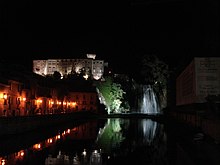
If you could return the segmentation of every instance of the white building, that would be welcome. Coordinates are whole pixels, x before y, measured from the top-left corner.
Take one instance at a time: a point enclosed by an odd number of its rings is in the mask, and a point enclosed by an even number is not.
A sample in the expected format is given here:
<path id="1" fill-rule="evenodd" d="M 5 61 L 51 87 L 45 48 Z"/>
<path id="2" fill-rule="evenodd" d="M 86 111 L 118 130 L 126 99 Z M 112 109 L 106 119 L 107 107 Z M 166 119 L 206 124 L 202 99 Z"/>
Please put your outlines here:
<path id="1" fill-rule="evenodd" d="M 96 55 L 94 54 L 87 54 L 87 58 L 85 59 L 58 59 L 38 60 L 33 60 L 33 72 L 40 75 L 44 76 L 49 75 L 53 75 L 54 72 L 57 71 L 61 74 L 62 77 L 64 77 L 69 74 L 74 73 L 80 73 L 81 70 L 84 69 L 85 73 L 89 75 L 91 73 L 94 79 L 98 80 L 103 76 L 105 63 L 104 64 L 104 60 L 97 60 L 95 59 Z"/>

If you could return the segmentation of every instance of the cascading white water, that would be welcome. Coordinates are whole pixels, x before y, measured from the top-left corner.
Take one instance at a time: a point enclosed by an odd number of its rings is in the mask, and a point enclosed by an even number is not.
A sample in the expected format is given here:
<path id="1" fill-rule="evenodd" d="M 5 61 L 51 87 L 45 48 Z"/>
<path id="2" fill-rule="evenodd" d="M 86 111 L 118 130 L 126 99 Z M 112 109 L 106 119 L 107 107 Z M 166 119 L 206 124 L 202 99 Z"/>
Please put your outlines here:
<path id="1" fill-rule="evenodd" d="M 153 90 L 153 88 L 149 85 L 143 85 L 141 88 L 142 92 L 141 90 L 141 95 L 139 99 L 139 111 L 140 113 L 151 114 L 156 114 L 160 113 L 160 106 L 159 106 L 157 97 Z"/>

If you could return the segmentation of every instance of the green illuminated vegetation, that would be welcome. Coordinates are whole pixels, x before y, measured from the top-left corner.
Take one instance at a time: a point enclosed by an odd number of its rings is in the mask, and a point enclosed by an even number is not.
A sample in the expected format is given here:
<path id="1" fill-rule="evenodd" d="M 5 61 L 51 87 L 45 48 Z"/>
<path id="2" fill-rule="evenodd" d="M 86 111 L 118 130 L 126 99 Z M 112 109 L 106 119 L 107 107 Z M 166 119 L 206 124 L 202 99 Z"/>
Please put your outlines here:
<path id="1" fill-rule="evenodd" d="M 108 114 L 113 113 L 119 113 L 124 112 L 128 109 L 125 108 L 128 108 L 128 105 L 124 106 L 122 106 L 126 104 L 122 104 L 124 100 L 123 101 L 125 93 L 122 89 L 121 86 L 122 85 L 113 81 L 115 80 L 111 77 L 106 77 L 105 80 L 97 83 L 96 85 L 97 89 L 98 87 L 99 95 L 101 95 L 102 102 L 105 104 L 106 108 L 107 108 Z"/>

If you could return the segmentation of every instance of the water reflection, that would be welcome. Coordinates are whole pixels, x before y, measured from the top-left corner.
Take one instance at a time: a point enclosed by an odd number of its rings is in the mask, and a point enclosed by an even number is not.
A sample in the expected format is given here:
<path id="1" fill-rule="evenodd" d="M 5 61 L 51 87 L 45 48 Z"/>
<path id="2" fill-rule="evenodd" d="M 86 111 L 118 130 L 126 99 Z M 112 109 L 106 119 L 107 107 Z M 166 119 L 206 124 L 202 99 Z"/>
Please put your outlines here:
<path id="1" fill-rule="evenodd" d="M 154 165 L 167 164 L 166 155 L 166 134 L 163 127 L 164 125 L 150 119 L 133 119 L 111 118 L 112 119 L 95 120 L 84 123 L 78 126 L 60 129 L 52 136 L 48 137 L 36 143 L 35 141 L 36 137 L 28 139 L 29 143 L 34 142 L 30 145 L 25 145 L 15 152 L 12 149 L 12 152 L 8 151 L 5 154 L 0 148 L 0 165 L 9 165 L 26 164 L 39 165 L 43 164 L 47 165 L 64 164 L 68 165 L 87 164 L 94 165 L 115 164 L 115 162 L 127 163 L 132 162 L 136 164 L 147 163 Z M 43 136 L 45 135 L 39 134 L 37 136 Z"/>
<path id="2" fill-rule="evenodd" d="M 149 119 L 108 119 L 108 121 L 104 128 L 100 130 L 96 142 L 97 146 L 103 149 L 103 152 L 108 154 L 109 161 L 121 161 L 124 163 L 134 162 L 137 161 L 140 165 L 143 161 L 145 163 L 147 162 L 153 164 L 166 164 L 166 136 L 163 125 Z"/>
<path id="3" fill-rule="evenodd" d="M 158 123 L 151 120 L 147 119 L 149 120 L 143 119 L 145 120 L 140 120 L 139 129 L 140 131 L 138 132 L 143 132 L 142 139 L 143 137 L 143 143 L 146 144 L 150 144 L 154 139 L 157 132 L 156 132 L 158 128 L 157 127 L 158 125 L 156 124 Z"/>

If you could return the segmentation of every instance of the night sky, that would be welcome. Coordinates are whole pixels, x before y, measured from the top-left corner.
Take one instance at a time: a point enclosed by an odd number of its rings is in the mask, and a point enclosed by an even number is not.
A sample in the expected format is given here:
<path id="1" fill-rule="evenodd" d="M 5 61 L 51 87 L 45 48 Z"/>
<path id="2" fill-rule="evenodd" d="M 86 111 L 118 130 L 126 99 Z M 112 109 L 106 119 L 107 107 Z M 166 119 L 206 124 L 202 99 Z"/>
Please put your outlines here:
<path id="1" fill-rule="evenodd" d="M 85 58 L 87 53 L 96 53 L 98 59 L 104 59 L 117 72 L 125 72 L 130 71 L 132 65 L 137 64 L 143 54 L 154 54 L 166 62 L 172 67 L 176 67 L 187 64 L 193 57 L 202 56 L 210 57 L 219 55 L 219 12 L 218 14 L 219 4 L 218 0 L 210 0 L 206 2 L 187 0 L 157 0 L 151 1 L 137 0 L 133 0 L 125 4 L 101 1 L 101 2 L 93 1 L 89 3 L 85 1 L 76 2 L 72 1 L 26 0 L 14 1 L 2 0 L 0 3 L 0 36 L 2 44 L 0 48 L 1 59 L 11 59 L 15 56 L 14 61 L 28 66 L 30 60 L 35 59 L 60 58 Z"/>

